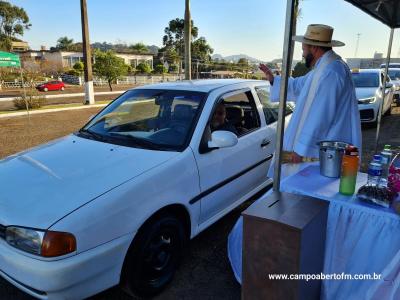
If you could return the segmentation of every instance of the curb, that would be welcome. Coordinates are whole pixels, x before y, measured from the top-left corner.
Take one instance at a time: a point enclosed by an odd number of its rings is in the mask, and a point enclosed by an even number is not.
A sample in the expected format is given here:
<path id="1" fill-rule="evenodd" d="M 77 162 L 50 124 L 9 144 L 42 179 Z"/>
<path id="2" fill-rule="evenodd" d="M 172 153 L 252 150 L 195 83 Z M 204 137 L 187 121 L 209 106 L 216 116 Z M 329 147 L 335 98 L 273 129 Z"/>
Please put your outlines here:
<path id="1" fill-rule="evenodd" d="M 68 98 L 75 97 L 80 97 L 85 96 L 85 93 L 72 93 L 68 94 L 56 94 L 48 95 L 36 96 L 32 97 L 35 99 L 36 98 L 43 97 L 46 99 Z M 94 96 L 105 95 L 112 95 L 121 94 L 127 91 L 124 91 L 126 90 L 122 91 L 118 91 L 98 92 L 94 93 Z M 8 97 L 0 98 L 0 102 L 8 102 L 12 101 L 16 98 L 21 97 L 19 96 L 15 96 L 13 97 Z"/>
<path id="2" fill-rule="evenodd" d="M 29 115 L 41 114 L 46 113 L 56 112 L 72 110 L 86 109 L 104 107 L 109 104 L 96 104 L 94 105 L 89 105 L 73 107 L 58 108 L 50 109 L 34 110 L 29 112 Z M 5 118 L 10 118 L 15 117 L 26 116 L 28 115 L 26 111 L 19 111 L 21 112 L 17 112 L 2 114 L 0 114 L 0 119 Z"/>

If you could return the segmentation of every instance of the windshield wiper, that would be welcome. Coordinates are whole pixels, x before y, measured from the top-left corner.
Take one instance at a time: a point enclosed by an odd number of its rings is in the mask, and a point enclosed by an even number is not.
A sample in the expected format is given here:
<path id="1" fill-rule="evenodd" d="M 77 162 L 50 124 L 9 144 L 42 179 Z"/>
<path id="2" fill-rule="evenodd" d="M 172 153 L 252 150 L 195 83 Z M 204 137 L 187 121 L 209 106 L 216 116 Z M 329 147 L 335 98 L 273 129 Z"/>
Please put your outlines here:
<path id="1" fill-rule="evenodd" d="M 93 139 L 102 141 L 106 141 L 106 137 L 101 134 L 95 132 L 89 129 L 82 129 L 78 131 L 80 132 L 78 133 L 88 136 Z"/>
<path id="2" fill-rule="evenodd" d="M 132 141 L 135 145 L 145 148 L 153 150 L 160 150 L 160 145 L 152 142 L 148 140 L 143 139 L 130 135 L 121 134 L 113 132 L 112 132 L 107 133 L 111 136 L 121 138 Z"/>

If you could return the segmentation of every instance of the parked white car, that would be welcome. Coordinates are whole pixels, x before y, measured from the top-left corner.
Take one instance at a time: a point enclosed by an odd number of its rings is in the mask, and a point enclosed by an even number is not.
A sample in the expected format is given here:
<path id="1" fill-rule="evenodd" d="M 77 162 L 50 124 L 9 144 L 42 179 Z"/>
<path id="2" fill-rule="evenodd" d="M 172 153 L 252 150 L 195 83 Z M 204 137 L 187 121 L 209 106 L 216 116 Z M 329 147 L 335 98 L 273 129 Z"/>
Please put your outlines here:
<path id="1" fill-rule="evenodd" d="M 277 108 L 269 103 L 268 96 L 269 87 L 265 81 L 233 80 L 204 80 L 152 85 L 129 90 L 106 107 L 78 132 L 0 161 L 0 275 L 25 292 L 40 299 L 83 299 L 120 283 L 132 295 L 147 296 L 160 292 L 172 278 L 179 261 L 185 243 L 250 197 L 270 184 L 272 180 L 266 177 L 275 146 Z"/>
<path id="2" fill-rule="evenodd" d="M 396 103 L 397 106 L 400 106 L 400 68 L 394 68 L 390 67 L 388 71 L 388 74 L 393 84 L 394 91 L 394 95 L 393 102 Z"/>
<path id="3" fill-rule="evenodd" d="M 382 94 L 383 74 L 381 69 L 354 69 L 352 72 L 352 77 L 355 85 L 361 122 L 366 123 L 372 123 L 376 124 L 380 107 L 382 101 L 384 101 L 383 108 L 383 114 L 390 115 L 392 107 L 394 90 L 393 89 L 393 83 L 390 82 L 390 77 L 386 80 L 385 95 L 383 98 Z"/>

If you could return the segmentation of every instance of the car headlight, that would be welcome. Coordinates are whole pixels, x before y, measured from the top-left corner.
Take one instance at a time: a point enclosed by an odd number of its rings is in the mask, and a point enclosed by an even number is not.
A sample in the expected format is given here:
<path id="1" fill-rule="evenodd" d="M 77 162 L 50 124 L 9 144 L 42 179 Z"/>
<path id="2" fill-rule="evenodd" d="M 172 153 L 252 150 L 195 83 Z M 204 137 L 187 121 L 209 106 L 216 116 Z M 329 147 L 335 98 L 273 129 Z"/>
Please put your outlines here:
<path id="1" fill-rule="evenodd" d="M 369 97 L 371 98 L 359 99 L 358 101 L 363 104 L 375 103 L 374 102 L 376 101 L 376 97 Z"/>
<path id="2" fill-rule="evenodd" d="M 72 234 L 64 232 L 44 231 L 21 227 L 15 226 L 10 226 L 6 228 L 6 241 L 12 246 L 23 251 L 33 254 L 45 257 L 52 257 L 65 255 L 76 251 L 76 239 Z"/>

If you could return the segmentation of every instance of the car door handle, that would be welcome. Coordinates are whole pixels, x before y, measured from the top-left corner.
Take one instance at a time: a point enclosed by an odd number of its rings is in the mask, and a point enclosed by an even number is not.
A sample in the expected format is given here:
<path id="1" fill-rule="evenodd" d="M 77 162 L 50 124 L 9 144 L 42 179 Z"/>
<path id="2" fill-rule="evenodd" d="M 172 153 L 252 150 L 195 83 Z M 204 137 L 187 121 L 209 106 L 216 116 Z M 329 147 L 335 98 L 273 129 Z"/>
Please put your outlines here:
<path id="1" fill-rule="evenodd" d="M 267 146 L 271 143 L 271 140 L 265 139 L 261 142 L 261 147 L 263 148 Z"/>

